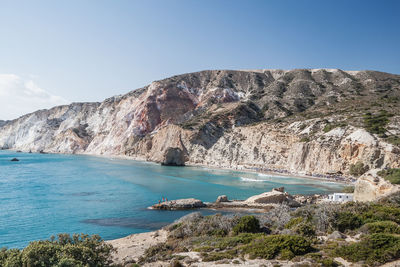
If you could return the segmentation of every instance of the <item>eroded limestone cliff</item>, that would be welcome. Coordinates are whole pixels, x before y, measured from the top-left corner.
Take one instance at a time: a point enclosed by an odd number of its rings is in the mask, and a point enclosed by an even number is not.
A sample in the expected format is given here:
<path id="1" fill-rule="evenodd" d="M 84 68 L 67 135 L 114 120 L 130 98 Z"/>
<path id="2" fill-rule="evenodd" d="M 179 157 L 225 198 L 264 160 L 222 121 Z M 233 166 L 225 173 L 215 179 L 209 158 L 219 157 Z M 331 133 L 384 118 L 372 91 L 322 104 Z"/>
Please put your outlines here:
<path id="1" fill-rule="evenodd" d="M 11 121 L 0 123 L 0 148 L 28 151 L 43 151 L 57 153 L 77 153 L 119 155 L 165 163 L 166 159 L 174 163 L 179 162 L 231 168 L 250 168 L 279 169 L 302 173 L 339 173 L 348 174 L 350 165 L 361 162 L 369 168 L 400 167 L 400 148 L 398 144 L 400 132 L 400 75 L 370 71 L 312 70 L 207 71 L 185 74 L 154 82 L 147 86 L 124 95 L 110 98 L 101 103 L 78 103 L 35 112 Z M 365 126 L 365 116 L 371 116 L 385 110 L 384 133 L 376 134 Z"/>

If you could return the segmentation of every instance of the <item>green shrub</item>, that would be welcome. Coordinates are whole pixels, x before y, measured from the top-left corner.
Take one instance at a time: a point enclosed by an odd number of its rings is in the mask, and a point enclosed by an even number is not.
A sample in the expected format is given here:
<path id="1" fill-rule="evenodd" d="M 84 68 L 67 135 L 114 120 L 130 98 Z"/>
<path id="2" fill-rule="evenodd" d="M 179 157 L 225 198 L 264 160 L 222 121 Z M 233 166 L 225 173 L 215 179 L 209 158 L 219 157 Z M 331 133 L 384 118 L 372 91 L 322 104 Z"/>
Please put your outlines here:
<path id="1" fill-rule="evenodd" d="M 348 125 L 344 122 L 341 122 L 337 123 L 327 123 L 323 129 L 324 132 L 326 133 L 336 128 L 341 127 L 345 127 Z"/>
<path id="2" fill-rule="evenodd" d="M 371 234 L 376 233 L 397 234 L 400 234 L 400 226 L 396 223 L 392 221 L 377 221 L 379 222 L 374 222 L 365 224 L 363 227 L 364 230 Z"/>
<path id="3" fill-rule="evenodd" d="M 303 222 L 303 223 L 298 224 L 294 229 L 296 233 L 302 236 L 309 237 L 314 237 L 316 234 L 315 228 L 311 223 L 307 222 Z"/>
<path id="4" fill-rule="evenodd" d="M 310 138 L 308 137 L 302 137 L 300 140 L 300 142 L 309 142 L 310 140 Z"/>
<path id="5" fill-rule="evenodd" d="M 360 176 L 369 170 L 368 166 L 363 166 L 365 165 L 361 162 L 359 161 L 355 163 L 357 164 L 351 164 L 350 167 L 349 171 L 351 175 L 356 176 Z"/>
<path id="6" fill-rule="evenodd" d="M 386 110 L 381 110 L 378 114 L 374 114 L 368 113 L 364 115 L 364 126 L 366 130 L 373 134 L 378 134 L 383 135 L 387 132 L 385 128 L 389 121 L 389 117 L 393 115 L 389 114 Z"/>
<path id="7" fill-rule="evenodd" d="M 270 235 L 254 240 L 248 244 L 243 247 L 243 252 L 248 255 L 252 258 L 256 258 L 258 257 L 266 259 L 272 259 L 280 255 L 285 258 L 288 257 L 292 258 L 293 256 L 302 255 L 312 251 L 313 249 L 310 242 L 305 238 L 301 236 L 293 235 Z"/>
<path id="8" fill-rule="evenodd" d="M 346 186 L 342 188 L 342 192 L 345 193 L 354 193 L 354 191 L 355 187 L 353 186 Z"/>
<path id="9" fill-rule="evenodd" d="M 25 266 L 33 267 L 50 266 L 64 267 L 75 266 L 86 266 L 90 267 L 101 266 L 111 266 L 110 257 L 111 253 L 113 250 L 112 246 L 104 243 L 98 235 L 89 236 L 83 234 L 70 236 L 69 234 L 59 234 L 58 239 L 54 239 L 42 241 L 35 241 L 30 243 L 27 247 L 22 250 L 14 249 L 9 250 L 3 249 L 0 252 L 0 266 L 8 267 Z"/>
<path id="10" fill-rule="evenodd" d="M 398 136 L 390 136 L 388 137 L 384 140 L 391 144 L 398 146 L 400 146 L 400 137 Z"/>
<path id="11" fill-rule="evenodd" d="M 238 223 L 233 227 L 233 231 L 235 234 L 242 233 L 256 233 L 260 231 L 260 227 L 258 219 L 253 216 L 244 216 L 240 218 Z"/>
<path id="12" fill-rule="evenodd" d="M 290 220 L 285 226 L 285 228 L 290 229 L 292 229 L 299 224 L 303 222 L 303 217 L 295 217 L 291 219 Z"/>
<path id="13" fill-rule="evenodd" d="M 12 249 L 8 250 L 4 248 L 3 247 L 0 251 L 0 266 L 7 267 L 17 267 L 22 266 L 22 254 L 20 250 L 18 249 Z"/>
<path id="14" fill-rule="evenodd" d="M 385 263 L 400 258 L 400 237 L 388 234 L 373 234 L 366 237 L 362 241 L 345 246 L 338 247 L 335 251 L 335 254 L 348 260 L 354 262 L 364 261 L 368 264 L 372 265 Z"/>
<path id="15" fill-rule="evenodd" d="M 390 169 L 384 170 L 378 172 L 378 175 L 382 177 L 386 180 L 393 184 L 400 184 L 400 169 L 398 168 L 394 168 Z"/>
<path id="16" fill-rule="evenodd" d="M 254 233 L 240 233 L 239 235 L 227 237 L 217 240 L 217 242 L 214 242 L 214 247 L 220 250 L 224 250 L 229 248 L 233 248 L 239 245 L 247 244 L 251 242 L 256 239 L 257 239 L 262 237 L 266 235 L 262 233 L 252 234 Z"/>
<path id="17" fill-rule="evenodd" d="M 358 206 L 358 211 L 356 210 L 357 213 L 359 213 L 359 219 L 360 217 L 363 223 L 363 224 L 372 222 L 383 221 L 393 221 L 397 223 L 400 223 L 400 209 L 398 206 L 386 204 L 371 204 L 364 206 L 359 205 L 361 204 L 357 204 Z"/>
<path id="18" fill-rule="evenodd" d="M 353 213 L 349 212 L 340 212 L 335 215 L 333 223 L 334 227 L 340 231 L 340 232 L 344 232 L 347 230 L 353 230 L 358 228 L 362 225 L 362 221 L 359 217 L 359 216 Z"/>
<path id="19" fill-rule="evenodd" d="M 223 252 L 219 252 L 203 253 L 202 256 L 202 260 L 206 262 L 215 261 L 226 259 L 232 259 L 236 257 L 237 256 L 237 252 L 233 250 L 234 251 Z"/>

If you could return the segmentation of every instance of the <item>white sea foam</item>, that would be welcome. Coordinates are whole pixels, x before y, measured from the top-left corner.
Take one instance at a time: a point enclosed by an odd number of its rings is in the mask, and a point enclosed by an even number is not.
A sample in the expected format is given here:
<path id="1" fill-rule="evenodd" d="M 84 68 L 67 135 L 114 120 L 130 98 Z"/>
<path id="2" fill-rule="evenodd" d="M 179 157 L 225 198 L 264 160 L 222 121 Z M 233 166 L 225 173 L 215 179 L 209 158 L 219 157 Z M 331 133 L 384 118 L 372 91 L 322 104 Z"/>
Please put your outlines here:
<path id="1" fill-rule="evenodd" d="M 240 177 L 240 180 L 248 182 L 265 182 L 265 180 L 255 179 L 250 178 Z"/>

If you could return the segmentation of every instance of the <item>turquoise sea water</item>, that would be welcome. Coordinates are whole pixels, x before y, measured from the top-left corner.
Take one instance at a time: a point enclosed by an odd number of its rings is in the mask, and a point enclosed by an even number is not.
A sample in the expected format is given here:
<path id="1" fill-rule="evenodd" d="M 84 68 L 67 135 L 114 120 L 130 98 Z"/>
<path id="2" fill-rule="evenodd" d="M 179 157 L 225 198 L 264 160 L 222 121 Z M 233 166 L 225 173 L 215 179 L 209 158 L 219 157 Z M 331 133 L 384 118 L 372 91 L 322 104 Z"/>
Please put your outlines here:
<path id="1" fill-rule="evenodd" d="M 250 173 L 192 167 L 166 167 L 152 163 L 87 156 L 19 153 L 8 151 L 0 151 L 0 247 L 25 247 L 31 240 L 46 239 L 55 234 L 64 232 L 77 233 L 100 234 L 105 240 L 119 238 L 134 233 L 150 231 L 161 227 L 188 213 L 188 211 L 159 211 L 146 209 L 164 196 L 171 199 L 194 197 L 206 201 L 214 201 L 218 195 L 225 194 L 231 199 L 244 199 L 252 195 L 268 191 L 275 187 L 284 186 L 288 192 L 305 194 L 338 191 L 343 185 L 306 179 L 267 176 Z M 12 157 L 17 157 L 20 162 L 11 162 Z M 207 214 L 214 211 L 202 211 Z"/>

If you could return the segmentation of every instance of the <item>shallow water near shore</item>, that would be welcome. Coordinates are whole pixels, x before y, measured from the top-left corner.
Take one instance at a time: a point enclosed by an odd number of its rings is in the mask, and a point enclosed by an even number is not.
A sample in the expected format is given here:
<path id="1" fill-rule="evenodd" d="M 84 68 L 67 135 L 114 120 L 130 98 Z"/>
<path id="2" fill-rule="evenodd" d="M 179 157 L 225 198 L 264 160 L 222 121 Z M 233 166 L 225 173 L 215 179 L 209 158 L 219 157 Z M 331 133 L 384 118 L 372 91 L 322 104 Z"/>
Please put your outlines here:
<path id="1" fill-rule="evenodd" d="M 192 211 L 160 211 L 146 209 L 163 197 L 170 199 L 194 197 L 206 201 L 215 201 L 218 195 L 226 194 L 231 199 L 241 199 L 270 190 L 275 187 L 284 186 L 289 193 L 296 194 L 328 193 L 340 190 L 344 186 L 338 183 L 291 177 L 272 176 L 226 170 L 220 170 L 195 167 L 167 167 L 152 163 L 129 160 L 77 155 L 16 153 L 11 151 L 0 151 L 0 247 L 19 248 L 26 246 L 30 241 L 47 238 L 58 233 L 77 233 L 98 234 L 106 240 L 118 238 L 134 233 L 144 232 L 157 229 Z M 203 214 L 212 214 L 216 211 L 202 210 Z M 19 162 L 10 162 L 13 157 L 19 158 Z"/>

